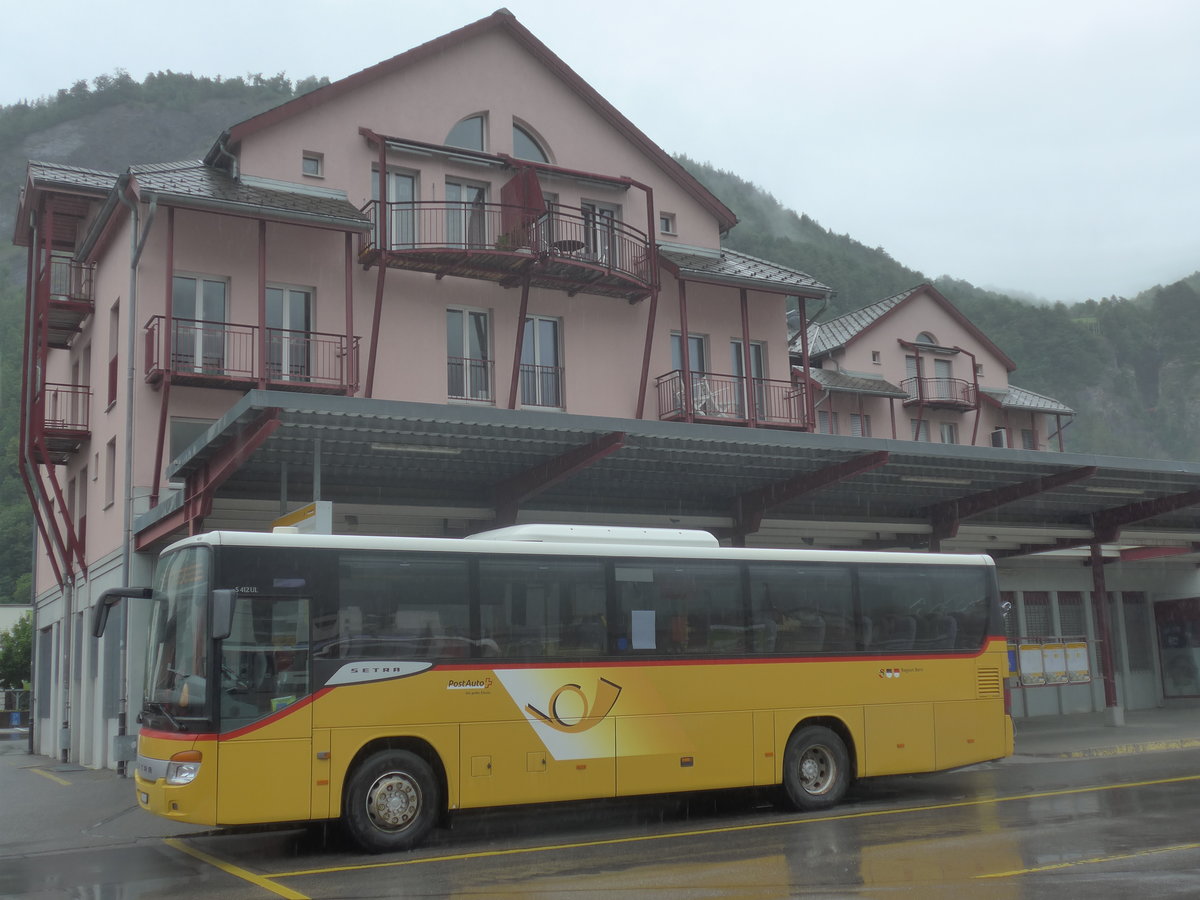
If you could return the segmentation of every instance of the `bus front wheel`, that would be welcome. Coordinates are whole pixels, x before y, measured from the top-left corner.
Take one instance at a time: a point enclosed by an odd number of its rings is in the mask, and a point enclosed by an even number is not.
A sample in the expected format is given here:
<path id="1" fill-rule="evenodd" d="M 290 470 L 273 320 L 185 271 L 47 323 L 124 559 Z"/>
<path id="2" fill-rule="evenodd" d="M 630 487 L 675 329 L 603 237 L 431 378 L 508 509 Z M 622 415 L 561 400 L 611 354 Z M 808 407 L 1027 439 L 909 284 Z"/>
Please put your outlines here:
<path id="1" fill-rule="evenodd" d="M 804 811 L 823 810 L 833 807 L 844 797 L 849 785 L 849 755 L 844 742 L 834 731 L 824 726 L 810 725 L 799 729 L 791 735 L 786 745 L 783 764 L 783 785 L 790 801 L 795 808 Z"/>
<path id="2" fill-rule="evenodd" d="M 384 750 L 371 755 L 353 773 L 347 786 L 343 820 L 351 836 L 363 849 L 374 853 L 407 850 L 418 845 L 430 831 L 437 817 L 439 801 L 437 781 L 429 764 L 414 753 L 403 750 Z"/>

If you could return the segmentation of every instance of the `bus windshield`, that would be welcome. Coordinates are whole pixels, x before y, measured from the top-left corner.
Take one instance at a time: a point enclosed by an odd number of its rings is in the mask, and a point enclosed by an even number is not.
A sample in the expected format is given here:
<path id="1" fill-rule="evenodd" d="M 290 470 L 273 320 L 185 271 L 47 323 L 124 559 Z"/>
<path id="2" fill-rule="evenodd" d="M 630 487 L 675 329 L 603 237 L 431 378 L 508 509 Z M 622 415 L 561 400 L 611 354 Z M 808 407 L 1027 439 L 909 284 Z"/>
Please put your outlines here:
<path id="1" fill-rule="evenodd" d="M 147 725 L 185 730 L 182 720 L 209 719 L 207 676 L 209 639 L 207 621 L 211 563 L 211 551 L 205 546 L 189 546 L 168 555 L 160 565 L 154 592 L 147 656 L 143 719 Z"/>

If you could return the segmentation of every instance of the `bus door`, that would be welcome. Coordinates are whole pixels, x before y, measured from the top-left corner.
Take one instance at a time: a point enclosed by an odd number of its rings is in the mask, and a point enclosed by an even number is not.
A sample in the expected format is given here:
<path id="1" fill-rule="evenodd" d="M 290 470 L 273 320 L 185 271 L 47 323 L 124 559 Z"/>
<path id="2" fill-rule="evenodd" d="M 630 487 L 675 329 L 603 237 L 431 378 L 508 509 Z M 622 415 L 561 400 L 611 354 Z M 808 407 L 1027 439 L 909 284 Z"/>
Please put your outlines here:
<path id="1" fill-rule="evenodd" d="M 222 825 L 256 822 L 304 820 L 311 817 L 312 711 L 307 699 L 310 691 L 309 602 L 307 597 L 239 594 L 235 602 L 231 635 L 221 643 L 220 666 L 221 682 L 217 820 Z"/>

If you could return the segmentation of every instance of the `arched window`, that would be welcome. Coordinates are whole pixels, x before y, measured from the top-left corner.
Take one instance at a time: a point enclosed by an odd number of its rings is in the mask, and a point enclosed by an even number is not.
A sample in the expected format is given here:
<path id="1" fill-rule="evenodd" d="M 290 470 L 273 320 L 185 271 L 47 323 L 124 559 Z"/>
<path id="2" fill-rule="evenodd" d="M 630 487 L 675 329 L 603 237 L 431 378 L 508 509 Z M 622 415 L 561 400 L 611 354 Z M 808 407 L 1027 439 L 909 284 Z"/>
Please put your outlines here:
<path id="1" fill-rule="evenodd" d="M 513 122 L 513 157 L 539 162 L 548 163 L 549 159 L 538 140 L 525 128 Z"/>
<path id="2" fill-rule="evenodd" d="M 452 128 L 445 140 L 445 144 L 466 149 L 484 151 L 484 116 L 480 114 L 462 119 Z"/>
<path id="3" fill-rule="evenodd" d="M 939 341 L 929 332 L 921 332 L 916 339 L 916 343 L 937 346 Z"/>

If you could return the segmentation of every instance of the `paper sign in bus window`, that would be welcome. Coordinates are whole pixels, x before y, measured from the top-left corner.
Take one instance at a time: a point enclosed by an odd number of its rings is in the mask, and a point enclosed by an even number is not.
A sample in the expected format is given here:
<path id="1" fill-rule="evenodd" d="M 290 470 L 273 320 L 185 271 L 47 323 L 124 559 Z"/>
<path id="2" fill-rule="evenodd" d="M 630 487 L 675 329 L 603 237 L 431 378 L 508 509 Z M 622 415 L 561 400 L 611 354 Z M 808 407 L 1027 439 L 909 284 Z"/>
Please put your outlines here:
<path id="1" fill-rule="evenodd" d="M 655 628 L 655 612 L 651 610 L 631 610 L 632 649 L 656 649 Z"/>

